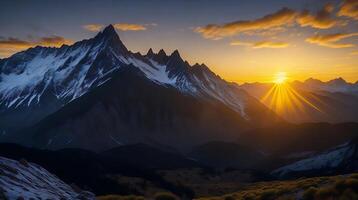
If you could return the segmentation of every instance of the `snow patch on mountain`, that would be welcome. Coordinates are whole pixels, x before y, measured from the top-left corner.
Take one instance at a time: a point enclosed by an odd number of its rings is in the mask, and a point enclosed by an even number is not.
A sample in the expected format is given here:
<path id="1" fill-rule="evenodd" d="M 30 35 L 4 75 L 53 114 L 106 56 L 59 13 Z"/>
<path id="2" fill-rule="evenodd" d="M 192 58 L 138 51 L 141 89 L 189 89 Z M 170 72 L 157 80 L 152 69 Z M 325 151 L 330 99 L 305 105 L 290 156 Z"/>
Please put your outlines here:
<path id="1" fill-rule="evenodd" d="M 95 198 L 94 194 L 86 191 L 75 191 L 73 188 L 62 181 L 54 175 L 50 173 L 39 165 L 33 163 L 29 163 L 23 160 L 21 162 L 1 157 L 0 158 L 0 174 L 1 172 L 0 181 L 0 193 L 10 200 L 21 199 L 19 198 L 28 199 L 92 199 L 94 200 Z"/>
<path id="2" fill-rule="evenodd" d="M 279 177 L 282 177 L 288 174 L 300 172 L 310 171 L 324 169 L 333 169 L 338 167 L 347 159 L 353 156 L 356 150 L 355 145 L 348 143 L 344 143 L 346 144 L 341 145 L 317 155 L 301 160 L 285 166 L 273 171 L 272 174 Z"/>

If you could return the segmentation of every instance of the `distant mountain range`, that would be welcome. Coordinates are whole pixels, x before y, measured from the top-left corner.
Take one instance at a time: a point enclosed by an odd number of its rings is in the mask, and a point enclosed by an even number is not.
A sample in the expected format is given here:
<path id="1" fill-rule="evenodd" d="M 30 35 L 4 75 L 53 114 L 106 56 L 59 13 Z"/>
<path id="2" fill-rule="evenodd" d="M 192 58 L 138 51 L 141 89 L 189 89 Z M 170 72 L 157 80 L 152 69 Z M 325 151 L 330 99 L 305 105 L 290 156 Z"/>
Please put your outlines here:
<path id="1" fill-rule="evenodd" d="M 353 122 L 358 122 L 358 83 L 349 83 L 341 78 L 334 79 L 326 82 L 311 78 L 304 81 L 295 81 L 286 84 L 300 96 L 300 99 L 297 98 L 297 104 L 295 108 L 287 112 L 277 113 L 279 115 L 289 122 L 299 123 L 306 122 L 328 122 L 332 123 Z M 247 83 L 240 85 L 240 87 L 259 100 L 262 100 L 263 98 L 275 85 L 274 83 Z M 271 106 L 271 102 L 260 101 L 270 108 Z M 288 98 L 284 94 L 281 98 Z M 289 107 L 293 105 L 283 105 Z"/>

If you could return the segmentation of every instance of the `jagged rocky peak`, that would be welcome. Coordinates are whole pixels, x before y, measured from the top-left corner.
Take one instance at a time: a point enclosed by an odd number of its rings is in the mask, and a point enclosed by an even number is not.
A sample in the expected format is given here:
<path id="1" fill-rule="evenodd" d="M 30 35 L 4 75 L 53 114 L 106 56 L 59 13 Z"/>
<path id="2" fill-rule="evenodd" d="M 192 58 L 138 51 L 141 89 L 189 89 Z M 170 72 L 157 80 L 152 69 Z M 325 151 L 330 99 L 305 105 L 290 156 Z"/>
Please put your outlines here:
<path id="1" fill-rule="evenodd" d="M 166 52 L 162 49 L 160 49 L 159 53 L 158 51 L 158 56 L 167 56 Z"/>
<path id="2" fill-rule="evenodd" d="M 166 53 L 162 48 L 156 55 L 154 52 L 152 57 L 148 56 L 150 54 L 149 50 L 147 56 L 157 62 L 162 65 L 165 65 L 167 63 L 168 59 L 168 57 Z"/>
<path id="3" fill-rule="evenodd" d="M 170 57 L 175 58 L 180 58 L 181 60 L 181 57 L 179 52 L 176 48 L 176 50 L 174 50 L 170 56 Z"/>
<path id="4" fill-rule="evenodd" d="M 150 58 L 151 58 L 155 55 L 152 49 L 153 48 L 150 48 L 147 53 L 146 56 Z"/>
<path id="5" fill-rule="evenodd" d="M 96 40 L 100 40 L 105 42 L 113 48 L 120 51 L 121 52 L 125 53 L 129 51 L 120 39 L 113 25 L 111 24 L 106 27 L 100 32 L 96 35 L 94 39 Z"/>

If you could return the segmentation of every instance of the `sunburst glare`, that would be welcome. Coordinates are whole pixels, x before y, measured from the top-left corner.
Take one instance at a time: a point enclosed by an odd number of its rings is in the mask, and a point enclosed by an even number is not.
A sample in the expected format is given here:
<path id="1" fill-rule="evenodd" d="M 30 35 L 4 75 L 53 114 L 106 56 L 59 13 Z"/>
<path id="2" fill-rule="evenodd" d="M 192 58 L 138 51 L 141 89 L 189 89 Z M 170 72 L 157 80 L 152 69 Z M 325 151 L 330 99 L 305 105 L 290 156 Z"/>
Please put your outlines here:
<path id="1" fill-rule="evenodd" d="M 266 105 L 274 111 L 281 114 L 296 114 L 299 112 L 305 112 L 305 107 L 310 107 L 317 111 L 322 112 L 319 108 L 308 100 L 291 86 L 287 81 L 288 79 L 286 72 L 278 72 L 275 76 L 273 81 L 274 83 L 272 87 L 260 100 Z"/>
<path id="2" fill-rule="evenodd" d="M 286 72 L 278 72 L 275 76 L 274 82 L 277 84 L 283 84 L 287 79 L 287 77 Z"/>

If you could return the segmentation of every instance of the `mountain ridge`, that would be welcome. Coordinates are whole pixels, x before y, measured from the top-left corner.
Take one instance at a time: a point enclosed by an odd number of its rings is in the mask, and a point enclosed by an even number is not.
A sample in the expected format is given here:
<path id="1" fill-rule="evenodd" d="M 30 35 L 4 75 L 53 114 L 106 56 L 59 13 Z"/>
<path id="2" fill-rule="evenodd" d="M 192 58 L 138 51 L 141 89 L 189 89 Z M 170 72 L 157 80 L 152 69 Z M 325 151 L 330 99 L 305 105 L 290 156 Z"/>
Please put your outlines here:
<path id="1" fill-rule="evenodd" d="M 206 141 L 205 134 L 213 136 L 218 139 L 237 137 L 241 131 L 254 124 L 267 124 L 280 119 L 275 114 L 235 84 L 227 82 L 213 72 L 204 64 L 197 64 L 191 65 L 181 57 L 179 51 L 175 50 L 169 56 L 163 49 L 156 53 L 149 50 L 147 56 L 132 52 L 126 48 L 115 31 L 111 24 L 93 38 L 74 43 L 73 45 L 60 48 L 43 49 L 39 48 L 34 52 L 30 50 L 1 61 L 0 66 L 0 76 L 7 87 L 0 88 L 0 124 L 3 129 L 0 140 L 11 141 L 27 138 L 30 144 L 44 148 L 54 145 L 52 148 L 66 147 L 67 143 L 72 141 L 85 148 L 94 148 L 99 141 L 103 142 L 97 149 L 107 146 L 120 145 L 118 137 L 126 137 L 118 133 L 125 133 L 131 142 L 139 142 L 132 139 L 138 133 L 142 140 L 155 130 L 157 139 L 164 144 L 175 144 L 174 140 L 164 133 L 180 136 L 184 146 L 192 142 Z M 90 120 L 91 124 L 101 123 L 89 131 L 80 119 Z M 53 127 L 45 124 L 47 119 L 57 119 L 59 123 L 52 123 Z M 87 141 L 93 141 L 85 144 L 81 142 L 81 136 L 89 133 Z M 78 108 L 70 105 L 81 98 L 82 105 L 74 103 Z M 130 110 L 121 108 L 130 105 L 129 101 L 134 101 Z M 14 82 L 12 80 L 24 78 L 24 82 Z M 187 127 L 190 134 L 184 134 L 185 130 L 181 127 Z M 102 120 L 88 114 L 101 115 Z M 219 127 L 226 123 L 227 127 L 221 129 L 221 135 Z M 153 94 L 145 93 L 140 90 L 150 90 Z M 148 110 L 153 110 L 153 116 L 147 114 Z M 47 132 L 37 127 L 48 127 Z M 182 111 L 170 107 L 182 107 Z M 12 71 L 2 72 L 11 67 Z M 162 102 L 163 105 L 158 105 L 154 102 Z M 199 121 L 198 127 L 193 120 Z M 89 107 L 84 110 L 84 104 Z M 113 114 L 107 114 L 109 109 Z M 64 118 L 61 113 L 67 113 Z M 33 135 L 38 140 L 34 142 Z M 184 111 L 189 108 L 193 111 Z M 144 98 L 154 99 L 149 101 Z M 19 55 L 25 55 L 18 59 Z M 66 135 L 72 136 L 66 139 Z M 70 110 L 65 112 L 60 110 Z"/>

